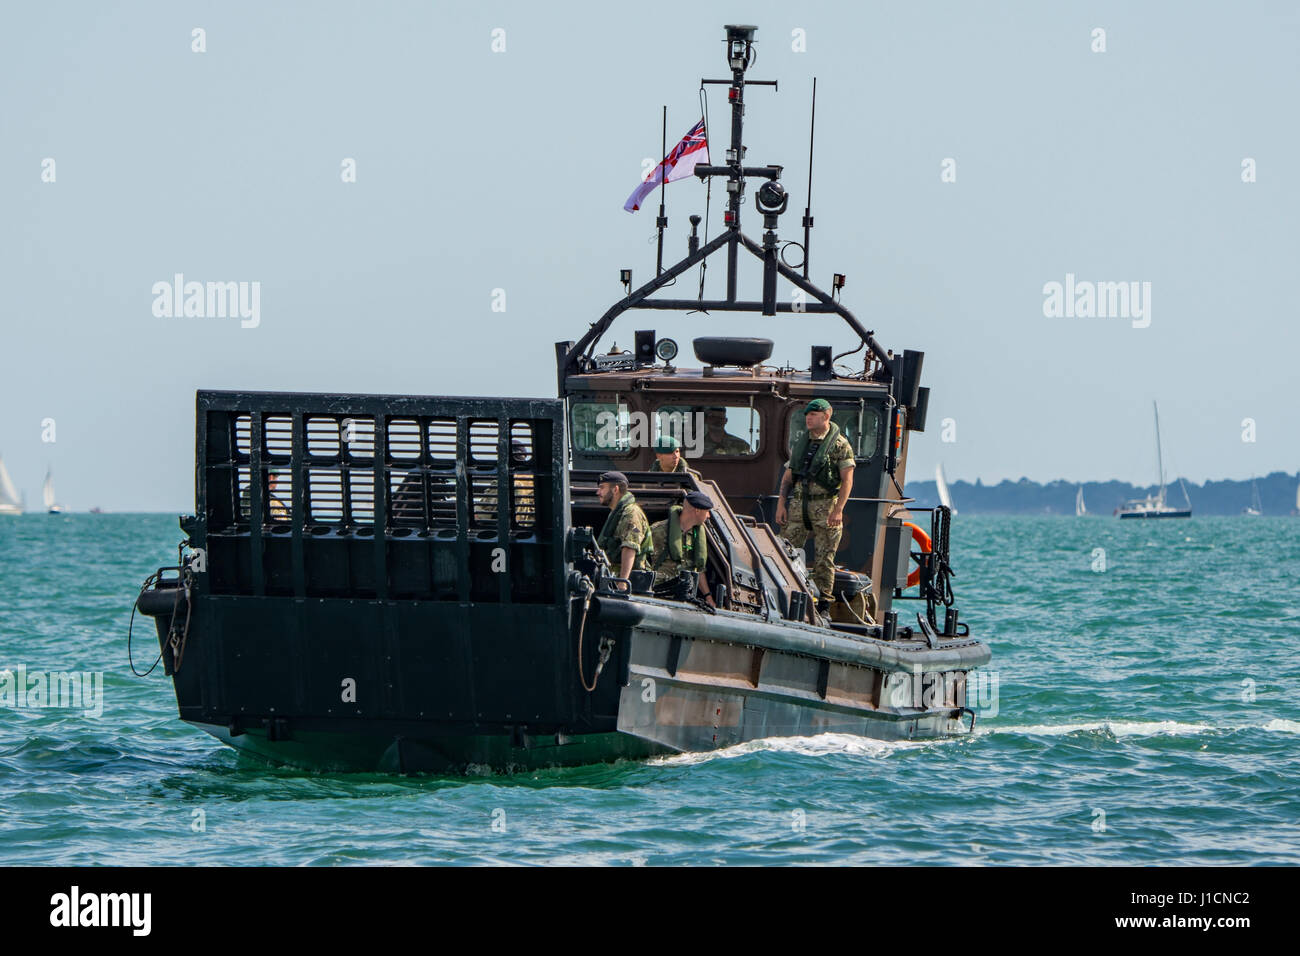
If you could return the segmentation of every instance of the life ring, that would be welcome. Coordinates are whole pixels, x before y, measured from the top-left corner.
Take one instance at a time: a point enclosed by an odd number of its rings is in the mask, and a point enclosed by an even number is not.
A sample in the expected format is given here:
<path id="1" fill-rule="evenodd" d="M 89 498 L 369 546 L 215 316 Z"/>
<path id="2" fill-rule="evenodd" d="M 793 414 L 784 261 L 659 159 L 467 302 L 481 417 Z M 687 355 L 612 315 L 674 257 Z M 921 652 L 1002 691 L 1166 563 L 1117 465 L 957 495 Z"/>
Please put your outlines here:
<path id="1" fill-rule="evenodd" d="M 917 525 L 911 522 L 903 522 L 903 527 L 910 528 L 913 540 L 920 545 L 921 552 L 927 554 L 932 551 L 932 542 L 930 536 Z M 919 567 L 909 573 L 906 586 L 910 588 L 919 584 L 921 576 L 921 571 Z"/>

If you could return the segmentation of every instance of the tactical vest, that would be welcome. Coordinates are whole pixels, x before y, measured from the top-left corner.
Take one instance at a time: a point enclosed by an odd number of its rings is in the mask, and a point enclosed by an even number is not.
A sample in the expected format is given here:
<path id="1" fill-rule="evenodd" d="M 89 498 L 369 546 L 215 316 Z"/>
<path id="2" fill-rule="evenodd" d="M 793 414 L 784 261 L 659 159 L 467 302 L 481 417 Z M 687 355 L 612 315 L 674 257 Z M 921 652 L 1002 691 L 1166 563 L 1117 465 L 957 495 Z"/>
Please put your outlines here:
<path id="1" fill-rule="evenodd" d="M 656 570 L 669 558 L 680 565 L 683 565 L 683 533 L 680 522 L 682 510 L 681 506 L 675 506 L 670 509 L 667 532 L 666 547 L 656 560 L 654 566 Z M 688 570 L 700 571 L 705 569 L 707 562 L 707 540 L 702 522 L 691 529 L 691 555 L 689 563 L 685 565 Z"/>
<path id="2" fill-rule="evenodd" d="M 841 433 L 838 424 L 832 421 L 815 454 L 806 472 L 800 470 L 807 455 L 810 438 L 808 431 L 803 432 L 796 441 L 790 459 L 792 473 L 795 481 L 800 483 L 815 482 L 828 492 L 837 492 L 841 483 L 841 474 L 837 465 L 828 460 L 829 450 Z"/>

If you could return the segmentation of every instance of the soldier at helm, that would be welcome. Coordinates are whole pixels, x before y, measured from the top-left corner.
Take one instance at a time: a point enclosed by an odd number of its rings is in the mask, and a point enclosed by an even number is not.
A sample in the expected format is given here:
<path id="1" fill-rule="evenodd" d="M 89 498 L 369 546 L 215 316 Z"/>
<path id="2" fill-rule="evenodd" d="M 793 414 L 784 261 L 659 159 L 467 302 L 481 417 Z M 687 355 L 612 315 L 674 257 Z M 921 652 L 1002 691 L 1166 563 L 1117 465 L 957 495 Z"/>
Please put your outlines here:
<path id="1" fill-rule="evenodd" d="M 697 592 L 712 606 L 717 607 L 706 578 L 707 548 L 704 526 L 714 505 L 713 501 L 702 492 L 692 491 L 686 495 L 683 504 L 671 507 L 668 519 L 654 523 L 650 529 L 654 556 L 652 567 L 655 573 L 654 584 L 661 585 L 674 580 L 684 571 L 698 572 Z"/>
<path id="2" fill-rule="evenodd" d="M 822 614 L 828 613 L 835 571 L 834 558 L 842 536 L 844 507 L 851 493 L 855 463 L 852 447 L 836 423 L 831 420 L 832 408 L 827 400 L 816 397 L 805 406 L 806 431 L 794 444 L 782 478 L 775 517 L 784 538 L 794 547 L 802 548 L 811 532 L 814 542 L 815 560 L 811 576 L 821 593 L 817 607 Z M 794 490 L 787 509 L 787 497 Z"/>
<path id="3" fill-rule="evenodd" d="M 727 410 L 722 406 L 709 406 L 703 409 L 705 428 L 703 451 L 705 455 L 751 455 L 754 451 L 746 440 L 726 432 Z"/>
<path id="4" fill-rule="evenodd" d="M 662 435 L 654 441 L 653 449 L 655 453 L 656 459 L 650 466 L 649 471 L 687 474 L 696 472 L 688 467 L 681 453 L 680 444 L 676 438 L 668 435 Z"/>
<path id="5" fill-rule="evenodd" d="M 627 580 L 632 570 L 645 570 L 650 549 L 649 521 L 629 490 L 628 480 L 622 472 L 610 471 L 600 474 L 598 481 L 598 498 L 610 511 L 596 542 L 604 553 L 615 576 Z"/>

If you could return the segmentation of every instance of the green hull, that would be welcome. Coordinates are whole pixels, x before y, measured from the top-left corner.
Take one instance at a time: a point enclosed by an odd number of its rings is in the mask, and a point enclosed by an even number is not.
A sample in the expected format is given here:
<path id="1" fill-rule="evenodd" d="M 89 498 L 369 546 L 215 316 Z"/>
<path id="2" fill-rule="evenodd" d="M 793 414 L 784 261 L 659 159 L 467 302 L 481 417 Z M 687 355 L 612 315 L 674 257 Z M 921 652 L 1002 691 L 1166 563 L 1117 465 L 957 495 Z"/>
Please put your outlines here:
<path id="1" fill-rule="evenodd" d="M 199 728 L 245 754 L 273 762 L 317 771 L 458 774 L 483 769 L 512 772 L 611 762 L 621 759 L 634 760 L 676 752 L 669 748 L 617 732 L 566 737 L 553 735 L 526 739 L 523 744 L 507 735 L 474 735 L 395 739 L 383 734 L 346 734 L 319 732 L 297 732 L 291 740 L 270 741 L 262 730 L 252 730 L 232 737 L 227 728 L 208 724 L 196 724 Z"/>

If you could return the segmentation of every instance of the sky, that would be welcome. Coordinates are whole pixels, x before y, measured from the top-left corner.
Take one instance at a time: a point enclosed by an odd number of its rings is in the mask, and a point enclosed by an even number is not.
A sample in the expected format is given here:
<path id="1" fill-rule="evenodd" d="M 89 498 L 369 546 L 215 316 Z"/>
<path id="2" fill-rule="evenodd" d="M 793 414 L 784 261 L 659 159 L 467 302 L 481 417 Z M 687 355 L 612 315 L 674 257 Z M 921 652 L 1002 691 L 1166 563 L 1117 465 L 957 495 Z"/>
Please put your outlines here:
<path id="1" fill-rule="evenodd" d="M 202 388 L 443 395 L 555 396 L 554 341 L 578 338 L 620 295 L 619 268 L 644 281 L 654 272 L 654 206 L 629 215 L 621 206 L 659 150 L 663 105 L 671 144 L 700 117 L 699 79 L 724 77 L 723 24 L 756 23 L 758 56 L 749 76 L 780 83 L 747 91 L 747 163 L 783 165 L 791 201 L 780 234 L 796 240 L 807 189 L 809 95 L 818 88 L 811 264 L 814 282 L 846 273 L 843 301 L 887 348 L 925 350 L 924 383 L 932 389 L 928 430 L 914 437 L 909 474 L 926 479 L 941 461 L 950 480 L 1156 480 L 1151 401 L 1159 400 L 1167 472 L 1198 481 L 1300 469 L 1300 426 L 1295 409 L 1300 131 L 1293 119 L 1300 85 L 1300 7 L 1287 3 L 657 3 L 651 19 L 642 5 L 502 3 L 10 3 L 0 13 L 0 453 L 31 507 L 47 467 L 70 510 L 192 511 L 195 390 Z M 695 335 L 762 335 L 776 341 L 774 360 L 807 367 L 810 344 L 852 348 L 853 334 L 835 317 L 690 316 L 626 313 L 604 341 L 630 347 L 635 328 L 653 328 L 684 345 Z M 259 283 L 257 321 L 160 315 L 154 284 L 187 281 Z M 1047 315 L 1045 286 L 1072 283 L 1138 283 L 1144 315 Z M 705 188 L 693 179 L 668 186 L 667 258 L 685 254 L 689 213 L 705 213 Z M 709 90 L 719 160 L 728 123 L 722 87 Z M 723 268 L 712 269 L 709 294 L 720 294 Z M 721 202 L 712 203 L 710 236 L 720 228 Z M 757 268 L 740 278 L 757 299 Z M 761 236 L 748 198 L 746 232 Z"/>

